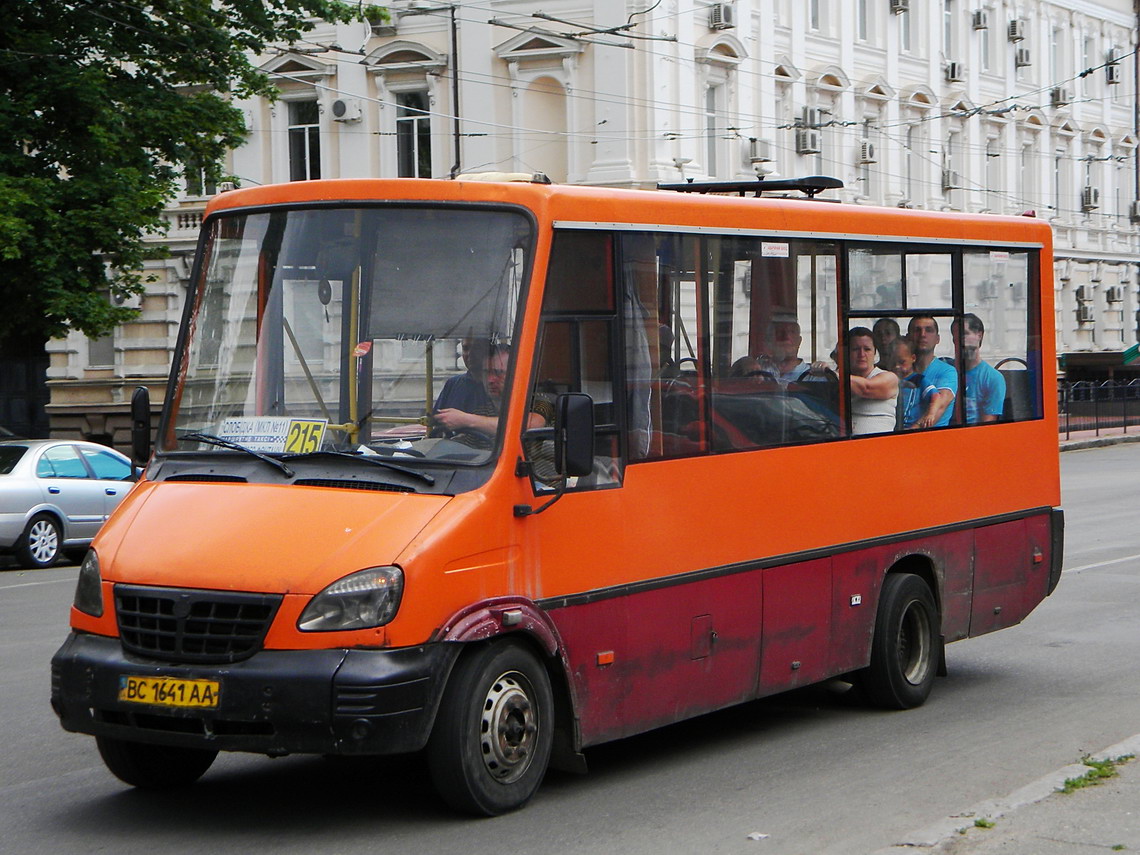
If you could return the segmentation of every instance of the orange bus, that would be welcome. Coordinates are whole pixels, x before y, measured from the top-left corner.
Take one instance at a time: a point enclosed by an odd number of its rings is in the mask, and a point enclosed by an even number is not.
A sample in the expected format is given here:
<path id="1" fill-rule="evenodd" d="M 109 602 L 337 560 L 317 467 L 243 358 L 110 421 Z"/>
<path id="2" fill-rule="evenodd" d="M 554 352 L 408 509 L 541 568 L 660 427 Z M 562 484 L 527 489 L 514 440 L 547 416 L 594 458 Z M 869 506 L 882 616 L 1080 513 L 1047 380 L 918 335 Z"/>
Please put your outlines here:
<path id="1" fill-rule="evenodd" d="M 1035 219 L 837 205 L 812 197 L 835 179 L 625 190 L 465 179 L 309 181 L 224 192 L 209 204 L 153 455 L 146 389 L 134 399 L 136 457 L 150 460 L 142 479 L 98 535 L 80 567 L 69 636 L 52 661 L 52 704 L 66 730 L 93 734 L 109 771 L 139 788 L 191 784 L 221 751 L 374 755 L 424 750 L 434 784 L 450 806 L 478 814 L 501 814 L 530 800 L 549 766 L 584 769 L 582 749 L 759 697 L 840 676 L 858 685 L 872 703 L 893 709 L 922 705 L 945 664 L 944 644 L 1017 624 L 1058 584 L 1061 555 L 1050 228 Z"/>

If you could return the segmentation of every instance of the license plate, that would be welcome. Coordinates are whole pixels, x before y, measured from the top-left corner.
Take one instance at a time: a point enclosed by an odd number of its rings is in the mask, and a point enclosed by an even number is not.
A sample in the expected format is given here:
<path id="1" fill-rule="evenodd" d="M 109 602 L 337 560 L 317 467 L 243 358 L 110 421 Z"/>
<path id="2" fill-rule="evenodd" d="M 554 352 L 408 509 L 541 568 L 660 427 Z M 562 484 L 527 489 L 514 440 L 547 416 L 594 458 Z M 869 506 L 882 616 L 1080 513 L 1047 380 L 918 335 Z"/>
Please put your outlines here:
<path id="1" fill-rule="evenodd" d="M 191 680 L 161 677 L 127 676 L 120 676 L 118 701 L 176 708 L 199 708 L 212 709 L 217 708 L 220 697 L 220 682 L 208 680 Z"/>

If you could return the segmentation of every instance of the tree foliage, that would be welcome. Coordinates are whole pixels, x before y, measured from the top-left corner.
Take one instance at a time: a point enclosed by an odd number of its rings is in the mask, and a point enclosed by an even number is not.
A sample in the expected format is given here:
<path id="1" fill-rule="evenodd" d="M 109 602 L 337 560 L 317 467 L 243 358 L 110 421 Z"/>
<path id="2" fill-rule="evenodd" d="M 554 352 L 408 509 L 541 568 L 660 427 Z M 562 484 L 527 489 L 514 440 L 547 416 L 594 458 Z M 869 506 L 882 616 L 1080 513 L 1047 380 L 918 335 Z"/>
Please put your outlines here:
<path id="1" fill-rule="evenodd" d="M 153 236 L 164 234 L 163 208 L 174 195 L 184 164 L 199 164 L 216 171 L 226 151 L 240 144 L 246 132 L 241 112 L 231 104 L 232 97 L 274 96 L 272 83 L 249 60 L 270 45 L 294 44 L 318 21 L 381 16 L 377 7 L 325 0 L 7 0 L 0 25 L 0 306 L 0 341 L 17 338 L 41 342 L 74 328 L 97 337 L 131 316 L 129 311 L 113 305 L 107 295 L 124 296 L 143 291 L 140 270 L 145 259 L 155 254 Z"/>

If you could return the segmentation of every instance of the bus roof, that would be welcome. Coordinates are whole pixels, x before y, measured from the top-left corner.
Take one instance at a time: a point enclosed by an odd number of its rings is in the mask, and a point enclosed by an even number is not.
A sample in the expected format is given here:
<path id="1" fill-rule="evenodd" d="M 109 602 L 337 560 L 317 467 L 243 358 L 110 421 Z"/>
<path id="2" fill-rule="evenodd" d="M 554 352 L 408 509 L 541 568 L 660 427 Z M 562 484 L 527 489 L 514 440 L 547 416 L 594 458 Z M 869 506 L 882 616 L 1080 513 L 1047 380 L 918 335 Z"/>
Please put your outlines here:
<path id="1" fill-rule="evenodd" d="M 311 203 L 417 201 L 443 202 L 454 201 L 517 205 L 530 209 L 544 223 L 565 227 L 645 228 L 726 233 L 760 233 L 812 237 L 867 237 L 948 241 L 964 240 L 1005 245 L 1051 246 L 1051 229 L 1047 222 L 1027 217 L 904 209 L 791 198 L 761 198 L 675 192 L 671 190 L 617 189 L 576 185 L 427 179 L 332 179 L 283 183 L 225 192 L 213 198 L 207 207 L 206 216 L 233 209 Z"/>

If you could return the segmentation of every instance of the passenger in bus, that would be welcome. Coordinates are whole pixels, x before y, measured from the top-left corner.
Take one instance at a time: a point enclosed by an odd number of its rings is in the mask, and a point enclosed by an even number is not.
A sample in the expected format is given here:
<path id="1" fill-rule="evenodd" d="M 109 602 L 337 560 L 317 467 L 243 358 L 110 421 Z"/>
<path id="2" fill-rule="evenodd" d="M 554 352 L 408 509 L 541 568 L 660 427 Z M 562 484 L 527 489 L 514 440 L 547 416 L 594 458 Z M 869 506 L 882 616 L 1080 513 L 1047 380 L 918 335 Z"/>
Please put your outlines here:
<path id="1" fill-rule="evenodd" d="M 464 337 L 461 342 L 461 358 L 466 370 L 463 374 L 453 376 L 446 381 L 435 403 L 434 410 L 455 409 L 471 412 L 485 408 L 487 395 L 484 385 L 484 371 L 490 351 L 490 341 L 486 338 Z"/>
<path id="2" fill-rule="evenodd" d="M 963 316 L 961 327 L 956 319 L 951 326 L 951 332 L 962 359 L 965 376 L 965 412 L 967 425 L 996 421 L 1001 418 L 1004 409 L 1006 393 L 1006 383 L 1002 374 L 982 359 L 980 353 L 985 331 L 983 322 L 976 314 L 968 313 Z"/>
<path id="3" fill-rule="evenodd" d="M 509 349 L 502 345 L 491 346 L 484 363 L 483 376 L 484 401 L 475 403 L 470 411 L 452 407 L 437 410 L 433 417 L 434 425 L 446 432 L 456 441 L 478 448 L 489 448 L 497 431 L 509 357 Z M 526 429 L 543 427 L 552 422 L 554 417 L 554 406 L 543 398 L 535 395 L 527 420 Z"/>
<path id="4" fill-rule="evenodd" d="M 872 331 L 865 327 L 855 327 L 848 333 L 848 357 L 849 379 L 851 389 L 852 435 L 892 432 L 895 427 L 899 379 L 893 372 L 883 370 L 876 365 L 876 347 Z"/>
<path id="5" fill-rule="evenodd" d="M 894 343 L 900 336 L 900 328 L 897 322 L 893 318 L 885 317 L 877 319 L 872 328 L 876 350 L 878 355 L 877 366 L 882 369 L 889 371 L 893 370 L 892 363 L 894 356 Z"/>
<path id="6" fill-rule="evenodd" d="M 958 376 L 954 367 L 935 357 L 935 351 L 940 341 L 939 327 L 936 319 L 928 315 L 921 315 L 910 318 L 907 335 L 914 343 L 916 356 L 915 373 L 923 375 L 924 384 L 933 386 L 937 392 L 924 402 L 922 414 L 913 427 L 921 429 L 948 425 L 953 412 L 952 406 L 958 390 Z"/>
<path id="7" fill-rule="evenodd" d="M 892 370 L 899 378 L 899 390 L 896 419 L 896 430 L 907 430 L 913 428 L 922 414 L 923 406 L 937 391 L 935 387 L 925 383 L 924 375 L 915 372 L 914 368 L 916 359 L 915 347 L 913 341 L 904 336 L 896 339 L 893 345 L 894 356 Z"/>
<path id="8" fill-rule="evenodd" d="M 782 385 L 807 379 L 805 375 L 811 371 L 812 365 L 799 356 L 799 351 L 802 344 L 802 335 L 799 323 L 795 321 L 775 321 L 772 326 L 772 342 L 770 350 L 771 357 L 778 370 L 778 378 Z"/>

